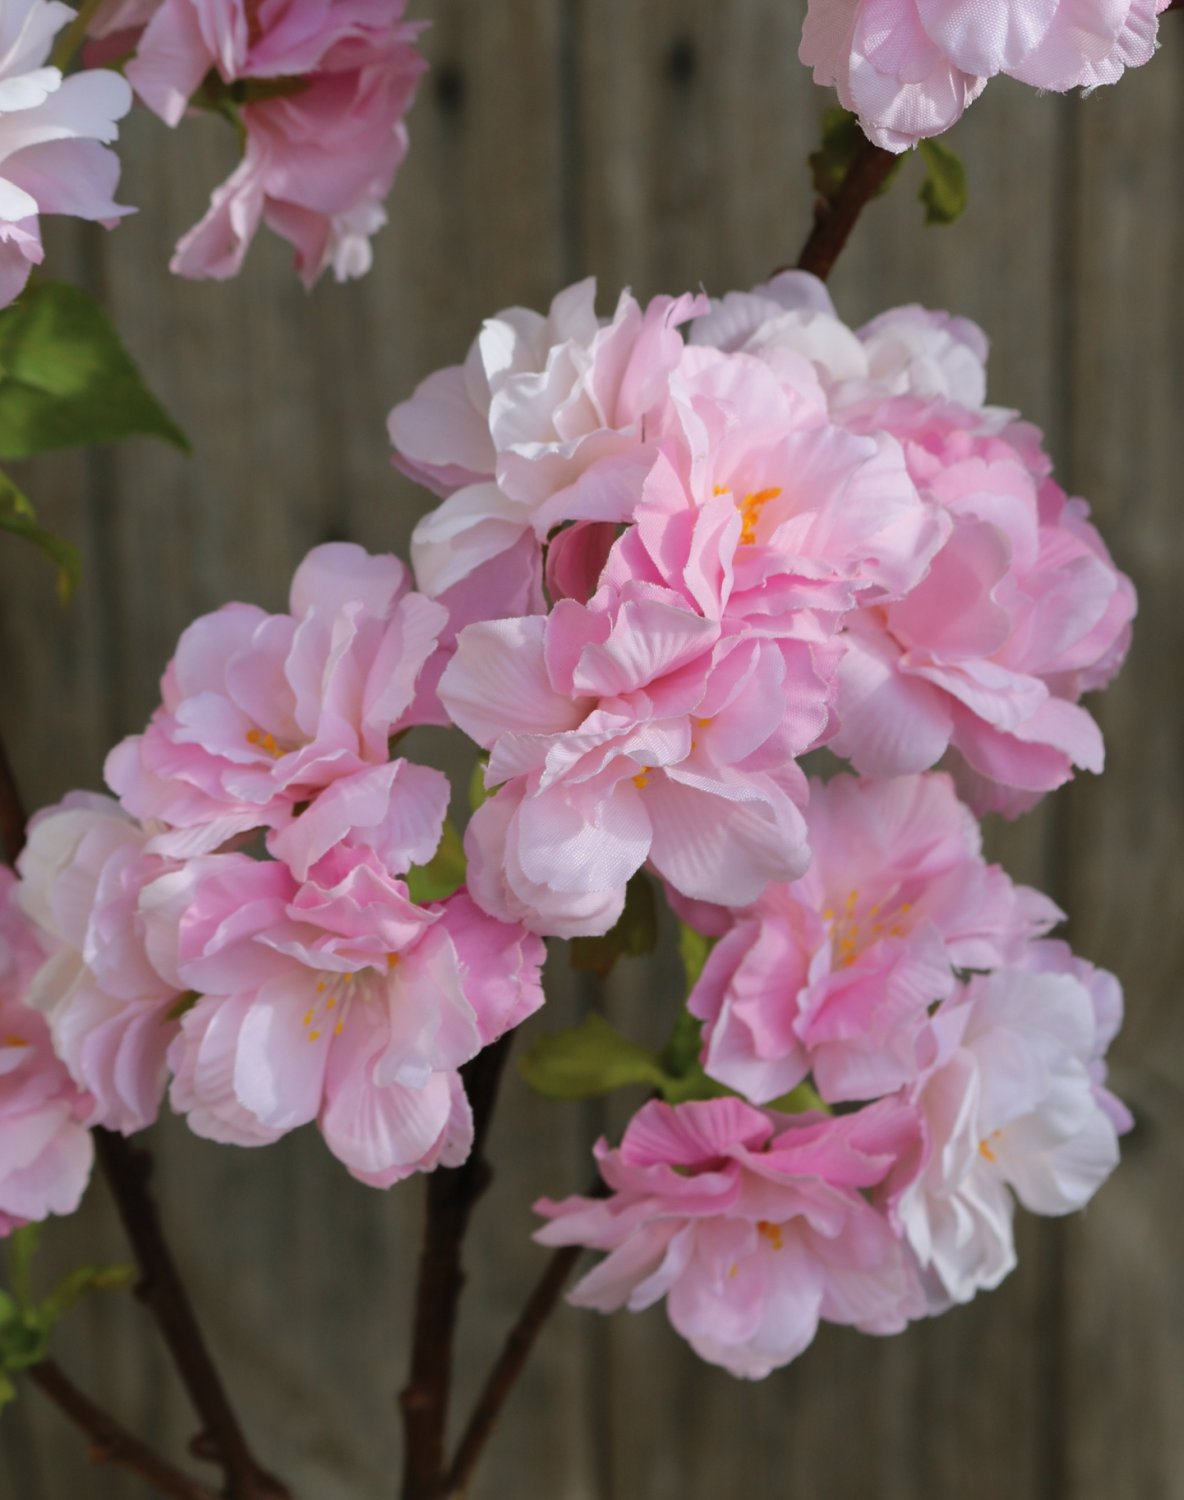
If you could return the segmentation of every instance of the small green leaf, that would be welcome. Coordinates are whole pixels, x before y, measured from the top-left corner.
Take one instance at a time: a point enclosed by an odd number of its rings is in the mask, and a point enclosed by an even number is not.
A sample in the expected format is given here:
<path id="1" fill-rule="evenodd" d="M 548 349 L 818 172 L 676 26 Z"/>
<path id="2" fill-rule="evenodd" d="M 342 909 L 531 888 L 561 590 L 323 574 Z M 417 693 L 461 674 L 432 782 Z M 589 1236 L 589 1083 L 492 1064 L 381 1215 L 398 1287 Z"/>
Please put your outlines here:
<path id="1" fill-rule="evenodd" d="M 631 1084 L 644 1084 L 658 1088 L 668 1082 L 654 1054 L 624 1037 L 598 1014 L 591 1012 L 577 1029 L 538 1039 L 519 1063 L 520 1072 L 531 1088 L 549 1098 L 577 1099 L 594 1097 Z"/>
<path id="2" fill-rule="evenodd" d="M 801 1113 L 815 1111 L 828 1114 L 833 1113 L 810 1082 L 804 1081 L 784 1095 L 768 1103 L 765 1107 L 781 1113 Z"/>
<path id="3" fill-rule="evenodd" d="M 968 200 L 968 188 L 965 168 L 960 158 L 945 144 L 935 139 L 922 139 L 918 145 L 918 152 L 925 165 L 926 177 L 919 194 L 920 201 L 924 204 L 926 223 L 947 225 L 954 222 L 965 210 Z"/>
<path id="4" fill-rule="evenodd" d="M 15 1385 L 2 1367 L 0 1365 L 0 1409 L 16 1399 L 17 1390 Z"/>
<path id="5" fill-rule="evenodd" d="M 693 988 L 699 979 L 716 939 L 703 935 L 684 923 L 680 923 L 678 943 L 680 956 L 683 962 L 688 992 Z"/>
<path id="6" fill-rule="evenodd" d="M 821 146 L 808 157 L 815 192 L 827 200 L 833 199 L 851 166 L 865 138 L 856 116 L 847 110 L 837 107 L 826 110 L 823 116 Z M 903 155 L 897 165 L 893 167 L 874 196 L 878 196 L 887 191 L 904 161 Z"/>
<path id="7" fill-rule="evenodd" d="M 200 993 L 192 989 L 181 994 L 165 1014 L 165 1019 L 169 1021 L 179 1020 L 189 1011 L 195 1007 L 201 997 Z"/>
<path id="8" fill-rule="evenodd" d="M 468 797 L 470 809 L 475 812 L 493 793 L 485 787 L 485 774 L 489 759 L 488 755 L 483 754 L 478 757 L 469 781 L 468 792 Z"/>
<path id="9" fill-rule="evenodd" d="M 0 472 L 0 528 L 22 537 L 40 549 L 58 567 L 57 590 L 62 604 L 67 602 L 81 576 L 81 565 L 78 550 L 70 543 L 46 531 L 35 523 L 33 508 L 27 498 L 7 476 Z"/>
<path id="10" fill-rule="evenodd" d="M 61 282 L 40 282 L 27 288 L 15 303 L 0 313 L 0 459 L 23 458 L 45 450 L 113 441 L 134 435 L 157 436 L 188 452 L 188 441 L 150 392 L 106 314 L 85 292 Z"/>
<path id="11" fill-rule="evenodd" d="M 602 978 L 607 977 L 620 956 L 641 957 L 653 951 L 658 939 L 658 911 L 652 883 L 643 871 L 638 871 L 628 883 L 623 911 L 616 923 L 606 934 L 594 937 L 579 937 L 572 940 L 570 961 L 573 969 L 593 973 Z"/>
<path id="12" fill-rule="evenodd" d="M 701 1022 L 683 1007 L 679 1013 L 673 1032 L 661 1056 L 661 1064 L 665 1073 L 676 1079 L 681 1079 L 697 1068 L 701 1045 Z"/>
<path id="13" fill-rule="evenodd" d="M 412 900 L 420 904 L 444 900 L 464 883 L 466 872 L 466 860 L 460 834 L 450 821 L 446 820 L 440 844 L 432 860 L 422 866 L 413 867 L 406 877 Z"/>

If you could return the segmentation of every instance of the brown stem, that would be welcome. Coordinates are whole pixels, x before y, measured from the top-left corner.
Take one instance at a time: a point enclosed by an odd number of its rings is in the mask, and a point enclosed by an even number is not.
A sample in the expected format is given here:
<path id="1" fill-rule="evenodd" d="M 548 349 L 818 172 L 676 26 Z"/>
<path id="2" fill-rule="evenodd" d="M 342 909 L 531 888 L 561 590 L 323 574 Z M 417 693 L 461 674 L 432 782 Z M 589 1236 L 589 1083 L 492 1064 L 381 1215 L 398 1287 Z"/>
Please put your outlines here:
<path id="1" fill-rule="evenodd" d="M 501 1351 L 491 1370 L 463 1433 L 447 1476 L 446 1497 L 458 1497 L 463 1495 L 486 1444 L 491 1437 L 500 1413 L 567 1281 L 585 1246 L 563 1246 L 553 1253 L 542 1275 L 509 1333 Z"/>
<path id="2" fill-rule="evenodd" d="M 26 815 L 2 738 L 0 738 L 0 849 L 9 864 L 14 864 L 24 846 L 25 839 Z"/>
<path id="3" fill-rule="evenodd" d="M 194 1453 L 217 1462 L 224 1470 L 229 1500 L 291 1500 L 287 1488 L 258 1465 L 251 1453 L 205 1343 L 190 1302 L 162 1232 L 156 1205 L 147 1185 L 152 1163 L 149 1154 L 116 1134 L 97 1128 L 94 1133 L 97 1155 L 113 1195 L 141 1274 L 136 1293 L 155 1317 L 176 1368 L 205 1427 L 194 1445 Z"/>
<path id="4" fill-rule="evenodd" d="M 172 1500 L 216 1500 L 215 1496 L 130 1433 L 79 1390 L 53 1360 L 46 1360 L 28 1369 L 28 1376 L 89 1438 L 89 1455 L 93 1462 L 116 1464 L 136 1474 Z"/>
<path id="5" fill-rule="evenodd" d="M 484 1155 L 484 1144 L 510 1042 L 508 1034 L 484 1050 L 461 1071 L 473 1113 L 474 1143 L 468 1159 L 456 1169 L 439 1169 L 429 1175 L 426 1186 L 426 1220 L 417 1281 L 410 1376 L 400 1396 L 405 1442 L 401 1500 L 439 1500 L 445 1493 L 445 1439 L 451 1383 L 453 1345 L 459 1302 L 465 1279 L 461 1264 L 463 1241 L 474 1206 L 493 1175 Z"/>
<path id="6" fill-rule="evenodd" d="M 812 273 L 823 281 L 827 279 L 865 205 L 875 195 L 899 160 L 898 156 L 874 144 L 861 133 L 856 152 L 840 185 L 831 198 L 820 198 L 816 204 L 814 225 L 798 260 L 797 268 Z"/>

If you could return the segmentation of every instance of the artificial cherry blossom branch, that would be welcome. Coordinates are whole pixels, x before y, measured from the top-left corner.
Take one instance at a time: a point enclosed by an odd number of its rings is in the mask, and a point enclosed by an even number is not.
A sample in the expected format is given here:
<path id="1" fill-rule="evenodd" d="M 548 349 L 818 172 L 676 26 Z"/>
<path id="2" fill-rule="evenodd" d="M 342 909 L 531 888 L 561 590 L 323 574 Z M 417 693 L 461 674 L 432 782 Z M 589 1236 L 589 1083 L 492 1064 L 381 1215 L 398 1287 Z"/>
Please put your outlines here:
<path id="1" fill-rule="evenodd" d="M 814 224 L 797 263 L 797 269 L 811 273 L 825 282 L 830 273 L 864 207 L 883 185 L 890 172 L 899 162 L 898 156 L 874 144 L 860 133 L 859 145 L 838 189 L 829 197 L 820 196 L 816 202 Z"/>
<path id="2" fill-rule="evenodd" d="M 450 1498 L 463 1496 L 479 1458 L 493 1432 L 502 1409 L 528 1358 L 546 1321 L 552 1313 L 584 1247 L 572 1244 L 554 1251 L 543 1273 L 509 1333 L 501 1351 L 491 1370 L 460 1440 L 448 1474 L 445 1495 Z"/>
<path id="3" fill-rule="evenodd" d="M 134 1436 L 78 1389 L 53 1360 L 45 1360 L 27 1370 L 28 1376 L 89 1439 L 89 1455 L 94 1462 L 116 1464 L 136 1474 L 172 1500 L 217 1500 L 212 1492 L 176 1468 L 154 1450 Z"/>
<path id="4" fill-rule="evenodd" d="M 24 845 L 27 818 L 2 738 L 0 736 L 0 852 L 9 864 L 14 865 Z"/>
<path id="5" fill-rule="evenodd" d="M 483 1149 L 510 1041 L 508 1033 L 483 1051 L 461 1071 L 473 1114 L 474 1136 L 472 1151 L 464 1163 L 453 1169 L 438 1169 L 426 1179 L 427 1214 L 417 1282 L 410 1377 L 400 1396 L 405 1436 L 402 1500 L 438 1500 L 445 1495 L 445 1439 L 452 1369 L 452 1354 L 459 1301 L 464 1283 L 461 1252 L 472 1210 L 493 1176 Z"/>
<path id="6" fill-rule="evenodd" d="M 161 1228 L 156 1206 L 148 1186 L 152 1158 L 119 1135 L 98 1128 L 94 1133 L 97 1155 L 114 1197 L 126 1233 L 134 1251 L 141 1276 L 136 1291 L 157 1322 L 177 1370 L 206 1428 L 194 1444 L 195 1452 L 220 1464 L 225 1474 L 229 1500 L 290 1500 L 290 1491 L 260 1467 L 252 1455 L 210 1355 Z"/>

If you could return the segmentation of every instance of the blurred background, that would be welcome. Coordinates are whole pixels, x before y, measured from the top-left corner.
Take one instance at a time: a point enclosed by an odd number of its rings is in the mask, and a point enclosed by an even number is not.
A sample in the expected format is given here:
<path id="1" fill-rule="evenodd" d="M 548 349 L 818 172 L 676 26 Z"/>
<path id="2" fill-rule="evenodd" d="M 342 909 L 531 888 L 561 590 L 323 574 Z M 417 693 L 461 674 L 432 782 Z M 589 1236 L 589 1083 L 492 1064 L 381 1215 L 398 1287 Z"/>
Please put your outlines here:
<path id="1" fill-rule="evenodd" d="M 828 1327 L 798 1363 L 753 1386 L 697 1361 L 656 1311 L 607 1319 L 565 1308 L 554 1319 L 491 1445 L 473 1500 L 718 1500 L 722 1496 L 1116 1500 L 1184 1496 L 1183 1090 L 1184 548 L 1181 542 L 1184 358 L 1184 16 L 1165 15 L 1157 59 L 1089 99 L 1044 97 L 1000 79 L 946 139 L 967 163 L 972 204 L 954 228 L 924 229 L 916 162 L 865 215 L 831 282 L 840 313 L 853 325 L 902 301 L 945 307 L 980 321 L 993 339 L 989 394 L 1042 426 L 1065 487 L 1083 496 L 1142 599 L 1133 652 L 1117 684 L 1093 705 L 1108 738 L 1106 777 L 1080 779 L 1016 826 L 991 830 L 992 853 L 1067 908 L 1075 948 L 1122 977 L 1129 1005 L 1111 1076 L 1138 1118 L 1120 1170 L 1082 1217 L 1022 1223 L 1020 1267 L 998 1292 L 888 1341 Z M 11 539 L 0 544 L 0 723 L 31 806 L 100 782 L 105 749 L 145 722 L 178 633 L 194 616 L 235 598 L 283 609 L 291 570 L 310 546 L 337 537 L 400 552 L 428 499 L 391 471 L 383 420 L 425 374 L 462 357 L 482 318 L 514 302 L 542 308 L 562 285 L 595 273 L 606 312 L 618 294 L 747 287 L 796 257 L 812 213 L 806 158 L 829 103 L 797 61 L 801 0 L 436 0 L 426 47 L 432 66 L 411 117 L 412 146 L 365 281 L 303 293 L 283 245 L 260 233 L 241 278 L 227 285 L 183 283 L 167 274 L 169 251 L 231 165 L 232 133 L 216 118 L 187 121 L 175 135 L 142 112 L 125 124 L 122 198 L 143 210 L 116 232 L 55 225 L 47 268 L 97 293 L 195 450 L 191 460 L 149 441 L 14 468 L 46 525 L 83 546 L 85 582 L 66 610 L 56 604 L 49 566 Z M 404 1377 L 421 1199 L 417 1182 L 380 1195 L 353 1182 L 309 1131 L 259 1153 L 198 1142 L 171 1118 L 152 1133 L 159 1193 L 178 1257 L 256 1449 L 307 1500 L 373 1500 L 396 1493 L 400 1440 L 394 1396 Z M 492 1142 L 497 1177 L 472 1230 L 457 1372 L 461 1412 L 545 1260 L 529 1239 L 533 1198 L 582 1189 L 594 1135 L 617 1130 L 628 1108 L 549 1104 L 511 1075 Z M 179 1458 L 196 1426 L 148 1318 L 129 1297 L 94 1298 L 65 1323 L 56 1352 L 77 1383 Z M 17 1500 L 147 1500 L 135 1480 L 88 1464 L 79 1434 L 31 1387 L 0 1419 L 0 1492 Z M 620 965 L 611 1002 L 616 1022 L 642 1040 L 663 1035 L 680 994 L 677 966 L 666 958 Z M 49 1228 L 45 1258 L 55 1265 L 128 1258 L 103 1185 L 96 1180 L 80 1214 Z M 551 961 L 556 997 L 531 1034 L 569 1024 L 586 1002 L 558 952 Z"/>

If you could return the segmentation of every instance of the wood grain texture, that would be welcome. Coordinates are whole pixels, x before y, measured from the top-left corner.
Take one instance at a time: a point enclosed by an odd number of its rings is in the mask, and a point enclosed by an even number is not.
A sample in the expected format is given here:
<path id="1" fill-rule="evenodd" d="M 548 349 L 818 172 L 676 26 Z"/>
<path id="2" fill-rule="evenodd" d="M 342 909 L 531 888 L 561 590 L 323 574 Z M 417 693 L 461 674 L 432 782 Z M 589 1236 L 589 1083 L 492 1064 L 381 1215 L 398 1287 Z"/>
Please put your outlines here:
<path id="1" fill-rule="evenodd" d="M 1156 61 L 1088 101 L 1044 98 L 995 82 L 950 139 L 970 172 L 972 207 L 952 230 L 922 229 L 916 163 L 857 229 L 831 284 L 840 311 L 854 324 L 895 303 L 920 300 L 974 317 L 992 333 L 991 395 L 1044 426 L 1062 478 L 1086 497 L 1143 599 L 1136 646 L 1123 677 L 1097 706 L 1109 743 L 1109 773 L 1052 798 L 1036 816 L 989 831 L 993 853 L 1070 908 L 1076 947 L 1121 974 L 1131 1009 L 1115 1076 L 1140 1118 L 1124 1168 L 1079 1221 L 1022 1225 L 1020 1269 L 997 1294 L 890 1341 L 827 1329 L 799 1364 L 752 1387 L 697 1362 L 657 1312 L 607 1321 L 565 1308 L 555 1319 L 496 1433 L 473 1500 L 718 1500 L 719 1495 L 1046 1500 L 1184 1497 L 1184 1299 L 1179 1290 L 1184 942 L 1179 853 L 1184 832 L 1180 497 L 1184 371 L 1184 202 L 1184 18 L 1168 16 Z M 230 143 L 214 121 L 188 122 L 176 138 L 142 115 L 124 132 L 125 194 L 147 210 L 116 233 L 56 225 L 50 266 L 99 293 L 196 450 L 192 461 L 149 443 L 28 464 L 20 475 L 50 525 L 84 545 L 86 581 L 68 612 L 56 609 L 47 570 L 8 544 L 0 549 L 0 721 L 32 804 L 99 782 L 104 749 L 144 720 L 177 634 L 195 614 L 237 597 L 280 608 L 294 563 L 314 543 L 337 536 L 400 551 L 427 500 L 389 469 L 384 416 L 430 370 L 460 357 L 484 315 L 516 302 L 539 307 L 576 276 L 597 274 L 605 307 L 625 284 L 641 294 L 750 285 L 794 257 L 811 221 L 806 157 L 827 103 L 796 60 L 800 8 L 775 0 L 439 0 L 427 46 L 433 66 L 411 120 L 413 144 L 365 282 L 302 293 L 284 247 L 261 236 L 237 282 L 192 286 L 165 274 L 168 251 L 228 166 Z M 314 1137 L 298 1135 L 263 1153 L 213 1148 L 167 1120 L 156 1134 L 160 1193 L 179 1257 L 260 1457 L 291 1480 L 302 1500 L 373 1500 L 394 1494 L 399 1437 L 393 1397 L 403 1377 L 421 1197 L 414 1184 L 381 1196 L 352 1183 Z M 530 1096 L 511 1071 L 492 1143 L 498 1178 L 477 1212 L 458 1366 L 459 1416 L 544 1259 L 527 1237 L 532 1199 L 582 1187 L 592 1135 L 619 1131 L 627 1106 L 562 1108 Z M 126 1298 L 85 1305 L 64 1329 L 58 1356 L 80 1385 L 181 1461 L 194 1425 L 146 1318 Z M 0 1493 L 15 1500 L 147 1500 L 134 1479 L 88 1465 L 72 1430 L 33 1392 L 0 1421 Z M 621 966 L 610 1002 L 614 1018 L 642 1040 L 660 1040 L 680 993 L 670 956 Z M 125 1254 L 100 1188 L 47 1239 L 55 1265 Z M 554 955 L 555 999 L 529 1032 L 566 1025 L 588 1002 Z"/>

